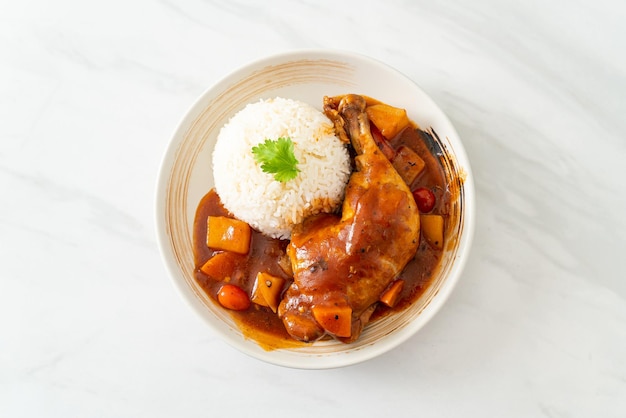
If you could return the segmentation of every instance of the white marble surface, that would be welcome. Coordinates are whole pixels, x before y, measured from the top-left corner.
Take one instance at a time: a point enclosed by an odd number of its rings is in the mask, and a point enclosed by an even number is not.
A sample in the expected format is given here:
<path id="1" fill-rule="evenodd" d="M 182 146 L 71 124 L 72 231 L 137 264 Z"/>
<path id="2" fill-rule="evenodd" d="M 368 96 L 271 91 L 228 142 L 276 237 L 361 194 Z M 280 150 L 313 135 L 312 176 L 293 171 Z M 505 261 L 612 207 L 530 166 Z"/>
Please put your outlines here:
<path id="1" fill-rule="evenodd" d="M 288 416 L 393 416 L 468 417 L 626 417 L 626 69 L 626 5 L 622 0 L 542 1 L 293 1 L 259 2 L 247 1 L 0 1 L 0 370 L 0 417 L 125 417 Z M 159 163 L 171 133 L 190 104 L 216 80 L 251 60 L 295 48 L 341 48 L 378 58 L 406 73 L 437 101 L 456 126 L 472 159 L 478 195 L 478 216 L 474 250 L 461 281 L 445 308 L 420 333 L 389 354 L 354 367 L 323 371 L 292 370 L 266 364 L 243 355 L 214 337 L 175 292 L 159 257 L 153 224 L 154 190 Z"/>

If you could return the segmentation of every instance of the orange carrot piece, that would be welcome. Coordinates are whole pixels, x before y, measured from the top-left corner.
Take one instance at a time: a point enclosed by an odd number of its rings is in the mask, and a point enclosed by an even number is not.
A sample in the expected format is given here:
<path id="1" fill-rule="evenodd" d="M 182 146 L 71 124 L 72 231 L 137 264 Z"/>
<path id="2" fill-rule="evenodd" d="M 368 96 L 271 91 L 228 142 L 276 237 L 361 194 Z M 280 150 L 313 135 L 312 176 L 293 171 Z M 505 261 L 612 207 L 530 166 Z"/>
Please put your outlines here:
<path id="1" fill-rule="evenodd" d="M 237 265 L 245 260 L 245 257 L 236 253 L 225 251 L 216 254 L 204 263 L 200 268 L 200 270 L 215 280 L 223 280 L 228 277 L 231 277 Z"/>
<path id="2" fill-rule="evenodd" d="M 341 306 L 331 305 L 317 305 L 312 307 L 312 312 L 315 319 L 326 331 L 338 337 L 350 337 L 352 328 L 352 308 L 346 305 Z"/>
<path id="3" fill-rule="evenodd" d="M 394 281 L 380 297 L 380 301 L 389 307 L 393 307 L 397 303 L 400 293 L 404 286 L 404 280 L 400 279 Z"/>

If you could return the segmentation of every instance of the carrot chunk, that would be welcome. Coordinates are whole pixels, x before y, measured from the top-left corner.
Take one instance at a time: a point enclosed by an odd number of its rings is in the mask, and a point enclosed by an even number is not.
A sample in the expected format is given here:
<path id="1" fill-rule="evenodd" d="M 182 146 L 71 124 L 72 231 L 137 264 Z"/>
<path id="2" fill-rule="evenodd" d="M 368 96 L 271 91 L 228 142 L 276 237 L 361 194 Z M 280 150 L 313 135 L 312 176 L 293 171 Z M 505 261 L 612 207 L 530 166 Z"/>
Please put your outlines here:
<path id="1" fill-rule="evenodd" d="M 350 337 L 352 325 L 352 310 L 350 306 L 346 305 L 314 305 L 312 309 L 313 316 L 320 326 L 324 328 L 327 332 L 338 337 Z"/>
<path id="2" fill-rule="evenodd" d="M 249 250 L 251 233 L 251 229 L 248 224 L 240 220 L 219 216 L 209 216 L 207 219 L 207 246 L 214 249 L 234 252 L 240 254 L 247 254 Z"/>
<path id="3" fill-rule="evenodd" d="M 216 254 L 204 263 L 200 268 L 200 270 L 215 280 L 223 280 L 228 277 L 231 277 L 237 265 L 245 260 L 245 257 L 240 254 L 227 251 Z"/>
<path id="4" fill-rule="evenodd" d="M 404 280 L 400 279 L 394 281 L 380 297 L 380 301 L 389 307 L 393 307 L 396 304 L 400 294 L 404 286 Z"/>

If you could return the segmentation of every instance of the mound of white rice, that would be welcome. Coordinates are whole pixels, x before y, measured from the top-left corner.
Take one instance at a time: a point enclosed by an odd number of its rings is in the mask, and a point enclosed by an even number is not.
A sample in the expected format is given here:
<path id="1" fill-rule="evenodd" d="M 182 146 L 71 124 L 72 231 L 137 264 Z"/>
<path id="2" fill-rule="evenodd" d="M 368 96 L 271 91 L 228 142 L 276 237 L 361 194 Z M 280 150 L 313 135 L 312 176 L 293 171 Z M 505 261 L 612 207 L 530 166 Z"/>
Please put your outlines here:
<path id="1" fill-rule="evenodd" d="M 323 212 L 331 212 L 338 208 L 344 196 L 344 190 L 350 174 L 350 163 L 347 148 L 335 137 L 333 124 L 324 114 L 307 104 L 279 97 L 250 104 L 230 119 L 220 132 L 213 153 L 213 171 L 216 190 L 226 208 L 234 215 L 265 234 L 277 238 L 290 238 L 292 228 L 308 216 Z M 275 140 L 281 137 L 289 137 L 294 145 L 294 154 L 299 163 L 297 167 L 300 171 L 295 179 L 284 182 L 276 181 L 271 173 L 265 173 L 254 159 L 252 148 L 267 139 Z"/>

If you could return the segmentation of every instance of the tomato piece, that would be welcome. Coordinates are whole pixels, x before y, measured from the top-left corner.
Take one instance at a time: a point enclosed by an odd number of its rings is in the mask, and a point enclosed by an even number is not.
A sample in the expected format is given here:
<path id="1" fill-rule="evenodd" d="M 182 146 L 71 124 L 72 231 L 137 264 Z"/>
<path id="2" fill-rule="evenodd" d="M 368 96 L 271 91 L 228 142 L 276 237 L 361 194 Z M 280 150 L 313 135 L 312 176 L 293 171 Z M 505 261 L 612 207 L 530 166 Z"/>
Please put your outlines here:
<path id="1" fill-rule="evenodd" d="M 413 191 L 413 195 L 417 204 L 419 211 L 423 213 L 428 213 L 434 208 L 436 200 L 434 193 L 428 188 L 421 187 Z"/>
<path id="2" fill-rule="evenodd" d="M 249 308 L 251 303 L 249 297 L 245 291 L 239 287 L 235 285 L 231 284 L 224 284 L 220 289 L 218 293 L 218 302 L 225 308 L 238 311 L 245 310 Z"/>

